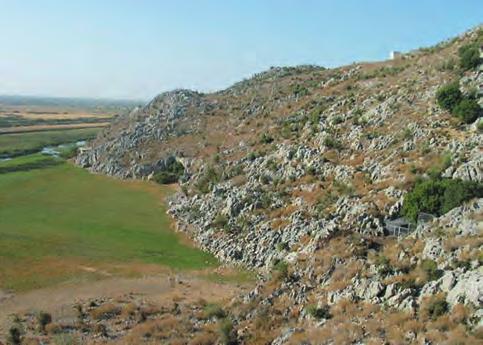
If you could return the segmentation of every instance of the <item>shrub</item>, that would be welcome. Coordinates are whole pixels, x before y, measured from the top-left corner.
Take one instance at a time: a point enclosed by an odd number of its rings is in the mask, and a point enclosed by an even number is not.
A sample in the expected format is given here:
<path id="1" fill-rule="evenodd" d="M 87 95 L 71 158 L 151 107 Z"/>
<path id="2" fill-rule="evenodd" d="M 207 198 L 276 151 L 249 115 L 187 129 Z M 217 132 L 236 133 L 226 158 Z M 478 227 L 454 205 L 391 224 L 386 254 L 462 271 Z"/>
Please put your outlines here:
<path id="1" fill-rule="evenodd" d="M 222 343 L 227 345 L 236 343 L 236 339 L 233 330 L 233 324 L 231 320 L 226 318 L 226 319 L 221 320 L 219 325 L 219 329 Z"/>
<path id="2" fill-rule="evenodd" d="M 315 206 L 316 211 L 319 217 L 323 217 L 326 216 L 326 210 L 330 207 L 338 200 L 338 196 L 333 192 L 327 192 L 319 199 L 318 200 Z"/>
<path id="3" fill-rule="evenodd" d="M 265 185 L 270 183 L 271 179 L 269 175 L 264 174 L 260 176 L 260 182 Z"/>
<path id="4" fill-rule="evenodd" d="M 424 272 L 425 273 L 428 280 L 429 281 L 431 281 L 439 279 L 443 275 L 443 271 L 438 269 L 435 261 L 428 259 L 421 261 L 421 268 Z"/>
<path id="5" fill-rule="evenodd" d="M 378 255 L 380 256 L 377 256 L 375 264 L 377 268 L 378 273 L 383 276 L 385 276 L 393 273 L 394 271 L 393 267 L 391 265 L 389 260 L 386 256 L 382 255 Z"/>
<path id="6" fill-rule="evenodd" d="M 436 94 L 437 101 L 440 107 L 447 110 L 452 111 L 456 106 L 462 99 L 462 94 L 459 89 L 459 85 L 457 81 L 452 83 L 448 84 L 439 88 Z"/>
<path id="7" fill-rule="evenodd" d="M 281 242 L 276 245 L 277 250 L 280 251 L 289 250 L 290 248 L 287 242 Z"/>
<path id="8" fill-rule="evenodd" d="M 296 85 L 292 87 L 292 92 L 293 92 L 295 96 L 301 96 L 301 97 L 305 96 L 309 94 L 309 90 L 305 87 L 301 85 L 297 84 Z"/>
<path id="9" fill-rule="evenodd" d="M 257 157 L 256 153 L 252 152 L 251 152 L 247 155 L 247 159 L 250 161 L 254 161 Z"/>
<path id="10" fill-rule="evenodd" d="M 261 137 L 260 142 L 263 144 L 269 144 L 273 142 L 274 141 L 273 137 L 272 137 L 268 134 L 267 133 L 263 133 Z"/>
<path id="11" fill-rule="evenodd" d="M 70 159 L 76 156 L 78 152 L 78 147 L 76 146 L 70 146 L 66 148 L 61 150 L 60 154 L 59 152 L 60 157 L 64 158 L 65 159 Z"/>
<path id="12" fill-rule="evenodd" d="M 40 331 L 45 332 L 45 328 L 48 324 L 52 322 L 52 317 L 49 313 L 43 312 L 39 312 L 37 316 L 37 321 L 39 325 Z"/>
<path id="13" fill-rule="evenodd" d="M 339 124 L 345 121 L 344 120 L 341 116 L 335 116 L 332 121 L 332 124 L 335 125 Z"/>
<path id="14" fill-rule="evenodd" d="M 309 315 L 317 319 L 330 319 L 331 317 L 330 311 L 328 306 L 318 307 L 315 305 L 309 305 L 306 310 Z"/>
<path id="15" fill-rule="evenodd" d="M 481 116 L 482 111 L 478 103 L 475 99 L 467 98 L 462 100 L 455 106 L 452 113 L 466 123 L 472 123 Z"/>
<path id="16" fill-rule="evenodd" d="M 228 224 L 228 220 L 226 216 L 222 214 L 218 214 L 215 218 L 212 224 L 215 228 L 225 229 Z"/>
<path id="17" fill-rule="evenodd" d="M 475 182 L 447 179 L 430 179 L 417 182 L 412 191 L 406 194 L 403 205 L 402 214 L 412 221 L 416 221 L 420 212 L 430 213 L 439 216 L 460 205 L 465 201 L 469 200 L 475 197 L 483 197 L 483 184 Z"/>
<path id="18" fill-rule="evenodd" d="M 217 183 L 220 179 L 220 177 L 216 171 L 213 167 L 208 167 L 205 172 L 199 179 L 196 184 L 197 189 L 202 193 L 206 194 L 207 193 L 211 190 L 213 184 Z"/>
<path id="19" fill-rule="evenodd" d="M 331 149 L 335 149 L 340 150 L 342 147 L 341 143 L 337 141 L 337 140 L 332 137 L 329 136 L 325 138 L 323 143 L 324 143 L 325 146 Z"/>
<path id="20" fill-rule="evenodd" d="M 164 184 L 168 184 L 177 182 L 184 173 L 184 166 L 174 158 L 170 160 L 166 165 L 165 169 L 155 174 L 153 178 L 157 183 Z"/>
<path id="21" fill-rule="evenodd" d="M 464 46 L 460 47 L 459 51 L 458 51 L 460 59 L 460 66 L 463 70 L 467 70 L 476 68 L 481 62 L 478 44 L 474 43 L 472 44 L 468 44 Z"/>
<path id="22" fill-rule="evenodd" d="M 7 340 L 7 343 L 13 345 L 20 345 L 21 343 L 21 332 L 18 326 L 14 326 L 9 329 Z"/>
<path id="23" fill-rule="evenodd" d="M 433 319 L 435 319 L 442 315 L 443 315 L 448 312 L 449 307 L 448 304 L 445 299 L 441 298 L 434 298 L 429 301 L 427 308 L 428 316 L 429 316 Z"/>
<path id="24" fill-rule="evenodd" d="M 288 269 L 288 265 L 285 261 L 281 260 L 277 262 L 276 262 L 274 266 L 274 270 L 277 272 L 276 277 L 277 280 L 282 281 L 286 280 L 288 278 L 289 274 Z"/>
<path id="25" fill-rule="evenodd" d="M 210 319 L 214 317 L 221 319 L 225 317 L 226 315 L 223 309 L 217 304 L 209 303 L 211 304 L 207 304 L 204 308 L 205 317 L 208 319 Z"/>

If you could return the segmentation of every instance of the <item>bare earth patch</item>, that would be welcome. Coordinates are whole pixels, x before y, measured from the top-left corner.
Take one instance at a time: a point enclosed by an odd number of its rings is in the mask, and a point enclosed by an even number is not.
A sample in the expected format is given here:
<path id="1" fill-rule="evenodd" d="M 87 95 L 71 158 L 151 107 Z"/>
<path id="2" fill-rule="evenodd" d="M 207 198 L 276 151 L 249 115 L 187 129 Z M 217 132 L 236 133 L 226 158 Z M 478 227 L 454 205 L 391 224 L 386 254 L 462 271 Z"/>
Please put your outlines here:
<path id="1" fill-rule="evenodd" d="M 72 283 L 32 291 L 15 295 L 10 295 L 0 290 L 0 338 L 6 335 L 12 321 L 12 316 L 43 311 L 50 313 L 54 322 L 75 318 L 76 312 L 73 306 L 77 303 L 96 298 L 114 298 L 128 294 L 139 296 L 143 300 L 158 305 L 170 304 L 174 301 L 182 301 L 186 303 L 202 299 L 212 302 L 221 302 L 232 298 L 243 291 L 247 287 L 236 284 L 225 284 L 198 277 L 194 274 L 172 273 L 159 274 L 161 275 L 133 279 L 123 278 L 106 279 L 94 282 Z"/>

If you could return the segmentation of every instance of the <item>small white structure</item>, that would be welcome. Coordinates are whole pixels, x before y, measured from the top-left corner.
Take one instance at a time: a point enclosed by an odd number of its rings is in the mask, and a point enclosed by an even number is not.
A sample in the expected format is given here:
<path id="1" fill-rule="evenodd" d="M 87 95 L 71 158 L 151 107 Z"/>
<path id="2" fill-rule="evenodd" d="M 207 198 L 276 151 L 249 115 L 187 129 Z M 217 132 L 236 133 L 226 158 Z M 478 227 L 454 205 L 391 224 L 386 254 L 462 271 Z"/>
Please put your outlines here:
<path id="1" fill-rule="evenodd" d="M 393 60 L 400 58 L 402 55 L 403 54 L 399 51 L 391 51 L 390 54 L 390 59 Z"/>

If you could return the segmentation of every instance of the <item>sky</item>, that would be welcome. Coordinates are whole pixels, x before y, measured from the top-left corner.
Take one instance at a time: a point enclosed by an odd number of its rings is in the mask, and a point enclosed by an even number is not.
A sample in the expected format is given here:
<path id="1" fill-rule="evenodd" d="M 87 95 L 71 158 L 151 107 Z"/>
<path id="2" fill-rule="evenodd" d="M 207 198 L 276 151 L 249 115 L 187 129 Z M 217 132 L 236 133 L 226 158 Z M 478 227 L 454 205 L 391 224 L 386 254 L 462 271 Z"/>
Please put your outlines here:
<path id="1" fill-rule="evenodd" d="M 177 88 L 188 88 L 206 92 L 222 89 L 233 83 L 270 67 L 304 64 L 315 64 L 327 67 L 334 67 L 358 61 L 385 60 L 391 50 L 408 51 L 419 47 L 432 45 L 457 35 L 483 22 L 483 0 L 222 0 L 19 0 L 0 0 L 0 94 L 10 94 L 49 96 L 137 99 L 146 100 L 161 92 Z"/>

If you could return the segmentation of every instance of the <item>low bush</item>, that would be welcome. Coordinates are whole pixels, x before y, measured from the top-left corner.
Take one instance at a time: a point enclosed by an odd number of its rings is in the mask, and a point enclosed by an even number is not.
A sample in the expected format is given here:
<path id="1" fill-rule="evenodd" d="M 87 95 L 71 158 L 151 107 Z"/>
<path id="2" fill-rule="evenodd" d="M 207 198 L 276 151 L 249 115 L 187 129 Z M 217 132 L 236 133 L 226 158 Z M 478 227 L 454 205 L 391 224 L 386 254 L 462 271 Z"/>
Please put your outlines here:
<path id="1" fill-rule="evenodd" d="M 325 146 L 330 149 L 334 149 L 338 150 L 342 149 L 342 144 L 334 138 L 329 136 L 325 138 L 323 143 L 324 145 Z"/>
<path id="2" fill-rule="evenodd" d="M 223 309 L 217 304 L 209 303 L 211 304 L 207 304 L 204 308 L 204 313 L 206 318 L 208 319 L 215 318 L 213 317 L 220 319 L 224 318 L 226 315 Z"/>
<path id="3" fill-rule="evenodd" d="M 164 170 L 161 171 L 155 174 L 153 178 L 157 183 L 164 184 L 176 183 L 179 179 L 184 173 L 184 167 L 181 163 L 174 159 L 169 160 Z"/>
<path id="4" fill-rule="evenodd" d="M 260 139 L 260 142 L 263 144 L 269 144 L 273 142 L 274 141 L 273 137 L 266 133 L 263 133 Z"/>
<path id="5" fill-rule="evenodd" d="M 220 335 L 222 343 L 227 345 L 236 344 L 236 338 L 233 331 L 233 324 L 231 320 L 227 318 L 224 319 L 219 322 L 219 327 Z"/>
<path id="6" fill-rule="evenodd" d="M 428 259 L 426 259 L 421 262 L 421 268 L 425 274 L 428 281 L 431 281 L 439 279 L 443 275 L 443 271 L 438 269 L 435 261 Z"/>
<path id="7" fill-rule="evenodd" d="M 289 277 L 289 273 L 288 266 L 287 262 L 286 262 L 282 260 L 276 262 L 273 268 L 276 272 L 276 277 L 275 275 L 276 280 L 280 281 L 284 281 L 285 280 Z"/>
<path id="8" fill-rule="evenodd" d="M 377 270 L 380 275 L 385 276 L 393 273 L 394 271 L 393 267 L 391 266 L 390 261 L 387 257 L 383 255 L 380 255 L 376 257 L 375 263 Z"/>
<path id="9" fill-rule="evenodd" d="M 226 216 L 222 214 L 218 214 L 215 218 L 212 224 L 213 227 L 220 229 L 224 229 L 226 228 L 228 224 L 228 220 Z"/>
<path id="10" fill-rule="evenodd" d="M 316 319 L 330 319 L 331 317 L 329 306 L 318 307 L 315 305 L 309 305 L 306 310 L 308 314 Z"/>
<path id="11" fill-rule="evenodd" d="M 460 60 L 460 66 L 463 70 L 476 69 L 481 62 L 479 47 L 477 43 L 468 44 L 460 47 L 458 52 Z"/>
<path id="12" fill-rule="evenodd" d="M 453 110 L 453 114 L 464 122 L 467 123 L 472 123 L 481 116 L 482 110 L 478 103 L 475 99 L 469 98 L 465 98 L 456 105 Z"/>
<path id="13" fill-rule="evenodd" d="M 76 156 L 78 152 L 78 148 L 79 147 L 72 145 L 65 148 L 60 151 L 59 156 L 65 159 L 70 159 Z"/>
<path id="14" fill-rule="evenodd" d="M 477 128 L 480 133 L 483 133 L 483 120 L 480 120 L 477 125 Z"/>
<path id="15" fill-rule="evenodd" d="M 37 316 L 37 321 L 41 332 L 45 332 L 46 328 L 46 326 L 52 322 L 52 317 L 49 313 L 43 312 L 39 312 Z"/>
<path id="16" fill-rule="evenodd" d="M 433 319 L 435 319 L 442 315 L 446 314 L 448 312 L 449 308 L 448 304 L 445 299 L 441 298 L 432 298 L 428 303 L 427 308 L 428 316 L 432 318 Z"/>
<path id="17" fill-rule="evenodd" d="M 454 82 L 443 86 L 437 90 L 436 97 L 439 106 L 447 110 L 452 111 L 456 106 L 463 98 L 462 94 L 459 88 L 459 82 Z"/>
<path id="18" fill-rule="evenodd" d="M 21 333 L 22 333 L 19 327 L 18 326 L 14 326 L 10 328 L 8 332 L 7 343 L 13 345 L 20 345 L 22 342 L 21 337 Z"/>
<path id="19" fill-rule="evenodd" d="M 450 210 L 461 205 L 462 203 L 475 197 L 483 198 L 483 184 L 481 183 L 450 179 L 430 179 L 426 180 L 418 181 L 412 191 L 406 194 L 403 205 L 402 214 L 408 219 L 415 222 L 420 212 L 429 213 L 438 216 L 445 214 Z"/>
<path id="20" fill-rule="evenodd" d="M 214 184 L 215 184 L 220 181 L 220 177 L 216 170 L 212 167 L 208 167 L 204 173 L 198 180 L 196 184 L 198 191 L 205 194 L 209 192 Z"/>

